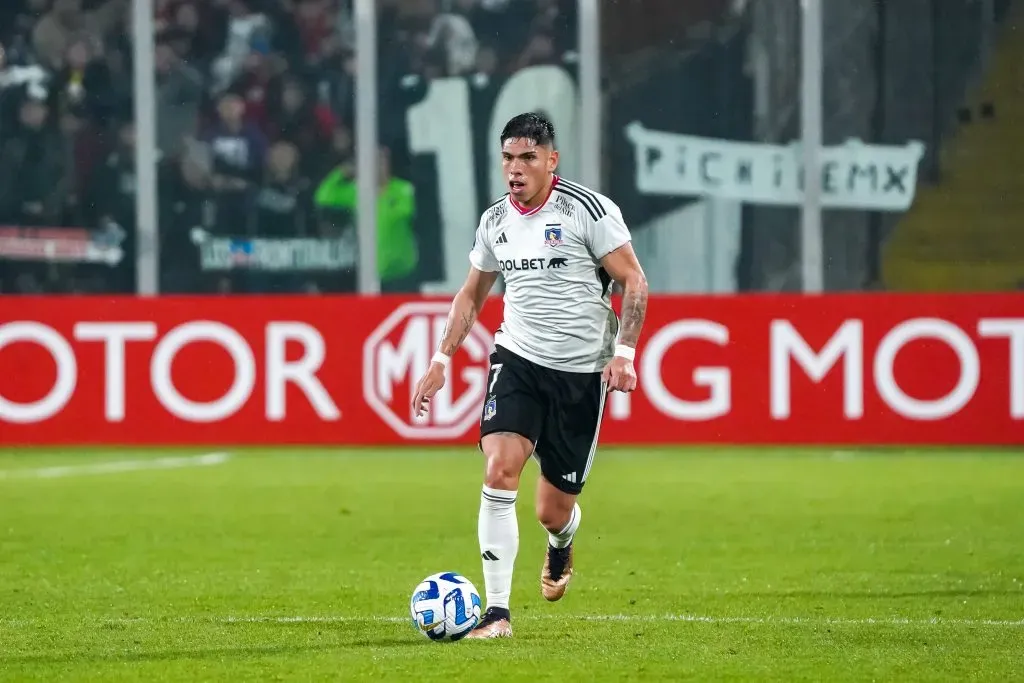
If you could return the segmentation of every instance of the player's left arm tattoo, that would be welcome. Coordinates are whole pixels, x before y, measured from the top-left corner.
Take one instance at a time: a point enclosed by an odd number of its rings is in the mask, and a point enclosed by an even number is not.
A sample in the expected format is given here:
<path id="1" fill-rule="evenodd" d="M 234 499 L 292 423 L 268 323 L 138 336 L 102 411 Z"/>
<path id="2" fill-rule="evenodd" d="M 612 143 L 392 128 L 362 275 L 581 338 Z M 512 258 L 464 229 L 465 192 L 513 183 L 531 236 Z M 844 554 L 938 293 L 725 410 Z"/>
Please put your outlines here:
<path id="1" fill-rule="evenodd" d="M 621 318 L 620 343 L 633 347 L 637 345 L 645 319 L 648 300 L 648 283 L 631 244 L 628 243 L 611 252 L 601 259 L 601 264 L 610 276 L 623 289 L 623 298 Z"/>
<path id="2" fill-rule="evenodd" d="M 451 356 L 457 351 L 471 330 L 476 320 L 476 313 L 472 309 L 468 310 L 463 306 L 456 304 L 452 307 L 442 338 L 440 349 L 442 353 Z"/>
<path id="3" fill-rule="evenodd" d="M 623 285 L 624 289 L 622 308 L 622 327 L 620 331 L 620 343 L 636 348 L 645 318 L 648 299 L 648 288 L 646 280 L 641 270 L 638 277 L 628 279 Z"/>
<path id="4" fill-rule="evenodd" d="M 497 273 L 480 271 L 472 267 L 465 283 L 453 299 L 443 336 L 438 350 L 450 357 L 458 350 L 472 329 L 492 287 L 497 280 Z"/>

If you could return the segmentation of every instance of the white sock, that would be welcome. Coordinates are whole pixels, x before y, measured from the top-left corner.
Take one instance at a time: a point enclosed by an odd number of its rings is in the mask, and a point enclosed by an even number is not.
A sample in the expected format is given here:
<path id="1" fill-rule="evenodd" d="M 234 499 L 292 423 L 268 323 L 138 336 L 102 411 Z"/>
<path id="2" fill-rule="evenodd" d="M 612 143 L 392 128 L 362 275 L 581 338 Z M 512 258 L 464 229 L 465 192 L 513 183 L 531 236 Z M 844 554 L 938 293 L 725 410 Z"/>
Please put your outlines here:
<path id="1" fill-rule="evenodd" d="M 500 607 L 508 610 L 514 565 L 519 543 L 519 533 L 515 507 L 517 492 L 494 489 L 484 486 L 482 491 L 478 527 L 478 535 L 481 552 L 486 593 L 487 607 Z"/>
<path id="2" fill-rule="evenodd" d="M 556 534 L 549 533 L 549 544 L 556 548 L 565 548 L 571 543 L 580 523 L 582 514 L 578 504 L 574 504 L 574 507 L 571 513 L 570 518 L 566 525 Z"/>

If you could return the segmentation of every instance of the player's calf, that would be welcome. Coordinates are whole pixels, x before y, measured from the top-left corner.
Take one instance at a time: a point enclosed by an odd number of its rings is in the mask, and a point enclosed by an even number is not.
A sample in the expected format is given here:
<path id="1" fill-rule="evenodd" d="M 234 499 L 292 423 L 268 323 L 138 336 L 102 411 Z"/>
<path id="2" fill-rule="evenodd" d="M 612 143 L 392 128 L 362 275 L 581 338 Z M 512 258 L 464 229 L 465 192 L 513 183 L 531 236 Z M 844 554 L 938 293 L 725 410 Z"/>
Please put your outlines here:
<path id="1" fill-rule="evenodd" d="M 538 519 L 548 531 L 548 544 L 541 574 L 541 591 L 544 598 L 550 601 L 557 601 L 562 597 L 567 589 L 573 573 L 573 550 L 572 541 L 581 521 L 582 515 L 579 505 L 575 503 L 575 497 L 563 492 L 545 495 L 542 493 L 546 487 L 542 484 L 539 488 L 537 506 Z M 565 508 L 568 502 L 571 506 L 566 512 Z"/>

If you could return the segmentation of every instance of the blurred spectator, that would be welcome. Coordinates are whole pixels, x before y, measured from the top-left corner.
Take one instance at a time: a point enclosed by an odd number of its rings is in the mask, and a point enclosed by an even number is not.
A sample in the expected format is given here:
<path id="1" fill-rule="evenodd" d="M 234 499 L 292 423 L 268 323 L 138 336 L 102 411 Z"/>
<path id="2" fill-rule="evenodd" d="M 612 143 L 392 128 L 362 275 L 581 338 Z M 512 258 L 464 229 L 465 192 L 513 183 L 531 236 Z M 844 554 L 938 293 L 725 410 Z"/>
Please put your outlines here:
<path id="1" fill-rule="evenodd" d="M 58 226 L 67 198 L 69 177 L 63 140 L 50 119 L 50 110 L 46 100 L 30 96 L 25 98 L 20 107 L 19 128 L 14 135 L 8 136 L 0 147 L 0 218 L 10 224 L 30 226 Z"/>
<path id="2" fill-rule="evenodd" d="M 199 117 L 199 109 L 203 93 L 203 83 L 201 75 L 181 59 L 166 39 L 157 43 L 155 55 L 156 85 L 156 101 L 157 147 L 165 157 L 178 158 L 185 138 L 195 133 Z"/>
<path id="3" fill-rule="evenodd" d="M 216 188 L 242 189 L 261 176 L 266 147 L 266 138 L 258 128 L 245 118 L 246 104 L 240 95 L 232 91 L 221 96 L 218 105 L 219 119 L 207 136 L 213 159 L 213 183 Z"/>
<path id="4" fill-rule="evenodd" d="M 304 173 L 320 175 L 325 171 L 323 160 L 334 126 L 334 115 L 326 104 L 316 102 L 311 98 L 307 84 L 296 76 L 286 75 L 271 85 L 266 108 L 266 135 L 272 140 L 285 140 L 295 145 L 302 158 Z"/>
<path id="5" fill-rule="evenodd" d="M 228 92 L 221 96 L 218 105 L 219 119 L 206 137 L 212 160 L 210 186 L 214 193 L 214 202 L 217 228 L 223 232 L 231 232 L 238 217 L 248 215 L 250 192 L 254 184 L 262 180 L 267 142 L 262 132 L 251 122 L 245 119 L 246 103 L 238 93 Z"/>
<path id="6" fill-rule="evenodd" d="M 351 121 L 354 117 L 356 66 L 354 51 L 343 50 L 333 55 L 322 63 L 317 86 L 317 99 L 328 106 L 334 115 Z M 385 68 L 387 64 L 379 64 L 379 68 Z M 397 81 L 397 76 L 393 76 L 392 80 Z"/>
<path id="7" fill-rule="evenodd" d="M 54 0 L 52 9 L 36 23 L 32 37 L 32 41 L 36 56 L 44 66 L 54 70 L 60 70 L 64 65 L 64 60 L 72 43 L 79 40 L 94 41 L 102 41 L 118 25 L 121 15 L 126 14 L 129 7 L 129 0 L 108 0 L 92 11 L 83 11 L 81 0 Z"/>
<path id="8" fill-rule="evenodd" d="M 94 172 L 92 186 L 89 193 L 91 207 L 95 212 L 95 224 L 105 226 L 112 224 L 119 226 L 129 234 L 134 230 L 137 184 L 135 166 L 135 149 L 136 139 L 134 121 L 124 121 L 118 127 L 116 144 L 105 160 Z"/>
<path id="9" fill-rule="evenodd" d="M 68 192 L 62 221 L 56 225 L 67 226 L 90 225 L 93 218 L 92 207 L 88 200 L 88 193 L 92 180 L 93 169 L 107 151 L 104 147 L 104 137 L 100 132 L 98 124 L 91 121 L 80 111 L 71 110 L 60 114 L 59 126 L 64 146 L 65 166 L 68 170 Z"/>
<path id="10" fill-rule="evenodd" d="M 316 64 L 338 52 L 342 47 L 336 30 L 337 26 L 331 15 L 331 3 L 326 0 L 295 0 L 294 23 L 301 45 L 302 53 L 307 64 Z"/>
<path id="11" fill-rule="evenodd" d="M 175 51 L 180 59 L 185 61 L 191 68 L 203 73 L 208 72 L 214 59 L 219 53 L 226 40 L 227 26 L 227 16 L 216 9 L 214 2 L 195 2 L 178 0 L 169 4 L 165 28 L 162 33 Z"/>
<path id="12" fill-rule="evenodd" d="M 94 169 L 88 191 L 88 200 L 85 212 L 89 217 L 89 223 L 97 233 L 103 232 L 105 238 L 119 242 L 129 255 L 133 253 L 135 242 L 137 191 L 137 178 L 135 164 L 136 131 L 134 121 L 125 119 L 115 126 L 116 142 L 104 161 Z M 134 279 L 133 259 L 129 258 L 125 267 L 103 275 L 106 286 L 114 291 L 123 291 L 132 287 Z"/>
<path id="13" fill-rule="evenodd" d="M 280 237 L 285 238 L 306 235 L 310 227 L 309 182 L 299 175 L 300 152 L 291 142 L 279 141 L 269 149 L 265 176 L 255 199 L 254 219 L 250 232 L 261 237 Z"/>
<path id="14" fill-rule="evenodd" d="M 0 43 L 0 141 L 5 133 L 18 128 L 19 104 L 26 94 L 41 100 L 46 97 L 50 75 L 45 69 L 37 65 L 22 66 L 8 63 L 8 53 L 4 45 Z"/>
<path id="15" fill-rule="evenodd" d="M 395 292 L 410 291 L 410 280 L 417 267 L 419 259 L 418 245 L 413 228 L 416 208 L 414 187 L 410 182 L 391 176 L 390 151 L 382 147 L 379 158 L 379 191 L 377 207 L 377 264 L 382 290 Z M 340 167 L 331 172 L 316 190 L 315 201 L 319 209 L 348 213 L 354 222 L 357 209 L 358 191 L 356 182 L 348 178 Z"/>
<path id="16" fill-rule="evenodd" d="M 465 15 L 455 12 L 440 12 L 435 16 L 429 32 L 422 38 L 425 48 L 429 51 L 437 49 L 445 56 L 446 75 L 451 76 L 465 75 L 475 69 L 479 44 L 472 26 Z M 462 7 L 473 4 L 461 2 Z"/>
<path id="17" fill-rule="evenodd" d="M 320 177 L 334 170 L 340 170 L 343 175 L 351 178 L 355 170 L 354 153 L 352 132 L 349 127 L 339 122 L 332 131 L 329 150 L 325 159 L 327 167 L 322 173 L 313 174 L 313 177 Z"/>
<path id="18" fill-rule="evenodd" d="M 103 49 L 102 44 L 91 37 L 81 36 L 71 41 L 63 61 L 63 66 L 56 74 L 51 86 L 51 100 L 53 111 L 60 115 L 71 111 L 76 112 L 96 123 L 108 121 L 113 115 L 118 103 L 109 68 L 107 64 L 99 58 Z"/>
<path id="19" fill-rule="evenodd" d="M 6 44 L 9 61 L 20 64 L 27 63 L 28 57 L 32 52 L 32 37 L 36 25 L 49 9 L 52 0 L 25 0 L 21 2 L 0 2 L 0 42 Z"/>
<path id="20" fill-rule="evenodd" d="M 212 70 L 215 91 L 222 91 L 229 87 L 240 75 L 247 60 L 252 52 L 266 53 L 269 47 L 270 31 L 270 24 L 267 17 L 263 13 L 252 11 L 253 0 L 227 0 L 229 16 L 227 27 L 227 36 L 225 48 L 219 57 L 214 60 Z"/>
<path id="21" fill-rule="evenodd" d="M 255 42 L 247 55 L 237 76 L 230 89 L 243 95 L 246 106 L 246 118 L 264 131 L 269 127 L 266 110 L 269 91 L 275 75 L 283 68 L 277 56 L 271 53 L 269 44 L 261 40 Z"/>
<path id="22" fill-rule="evenodd" d="M 45 93 L 45 87 L 50 77 L 49 72 L 44 68 L 35 64 L 20 64 L 1 41 L 0 43 L 0 88 L 5 89 L 12 87 L 23 86 L 31 88 L 34 94 L 42 97 Z"/>
<path id="23" fill-rule="evenodd" d="M 488 70 L 496 63 L 498 72 L 508 73 L 525 66 L 569 61 L 576 48 L 576 0 L 519 0 L 513 3 L 506 0 L 404 0 L 381 15 L 382 34 L 394 36 L 394 43 L 388 45 L 388 59 L 405 58 L 406 72 L 432 78 L 473 74 L 481 71 L 481 56 Z M 383 60 L 381 71 L 387 73 L 388 62 Z"/>

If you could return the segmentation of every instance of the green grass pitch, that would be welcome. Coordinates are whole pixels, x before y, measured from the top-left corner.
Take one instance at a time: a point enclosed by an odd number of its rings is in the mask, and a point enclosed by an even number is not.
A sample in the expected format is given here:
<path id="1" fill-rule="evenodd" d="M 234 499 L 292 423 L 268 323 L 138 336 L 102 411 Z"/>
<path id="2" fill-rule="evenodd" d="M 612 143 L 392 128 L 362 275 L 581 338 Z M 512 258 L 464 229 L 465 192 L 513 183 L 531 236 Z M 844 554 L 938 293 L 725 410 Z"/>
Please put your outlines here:
<path id="1" fill-rule="evenodd" d="M 408 620 L 408 598 L 425 575 L 446 569 L 464 573 L 483 589 L 476 530 L 482 462 L 473 448 L 409 450 L 229 450 L 200 464 L 180 458 L 205 451 L 0 451 L 0 680 L 240 681 L 245 680 L 510 680 L 514 681 L 721 680 L 835 681 L 1024 680 L 1024 456 L 1014 452 L 673 449 L 603 449 L 581 501 L 585 517 L 576 544 L 577 576 L 563 601 L 549 605 L 538 592 L 545 537 L 532 515 L 532 490 L 538 468 L 530 463 L 518 505 L 521 541 L 513 594 L 514 640 L 436 644 L 419 635 Z"/>

